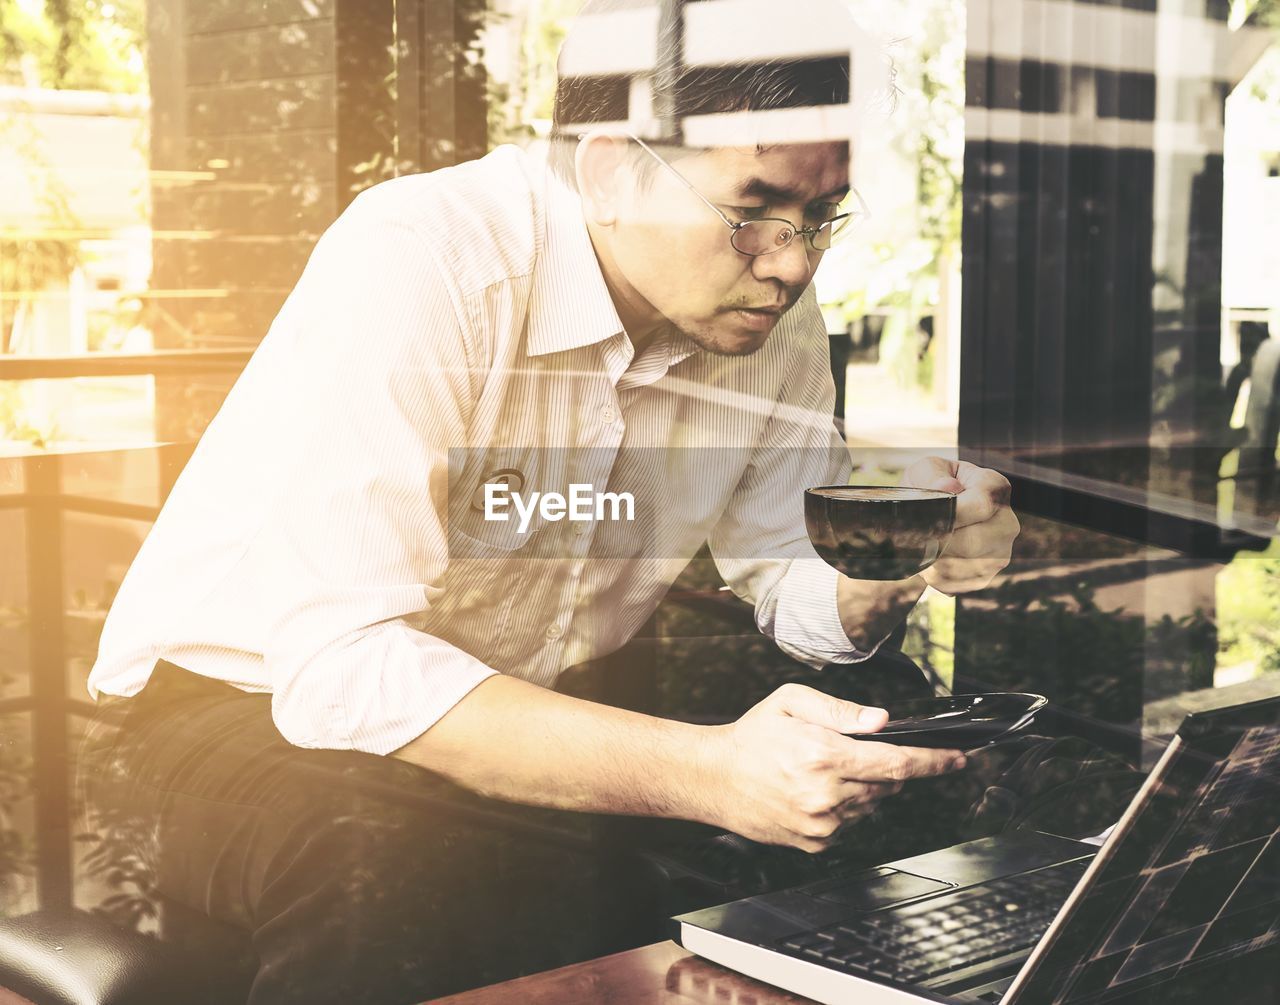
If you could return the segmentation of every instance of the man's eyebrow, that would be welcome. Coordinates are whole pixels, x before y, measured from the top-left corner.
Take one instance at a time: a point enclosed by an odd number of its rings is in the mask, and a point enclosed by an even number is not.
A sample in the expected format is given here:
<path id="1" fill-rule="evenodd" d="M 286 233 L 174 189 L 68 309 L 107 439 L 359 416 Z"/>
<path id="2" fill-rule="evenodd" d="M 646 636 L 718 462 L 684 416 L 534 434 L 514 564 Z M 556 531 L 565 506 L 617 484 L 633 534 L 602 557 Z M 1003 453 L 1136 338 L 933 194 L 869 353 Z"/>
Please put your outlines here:
<path id="1" fill-rule="evenodd" d="M 751 178 L 738 187 L 738 195 L 747 198 L 759 198 L 771 203 L 790 203 L 803 201 L 804 194 L 793 189 L 777 186 L 758 178 Z M 808 201 L 816 202 L 834 199 L 838 201 L 850 191 L 849 184 L 844 184 Z"/>

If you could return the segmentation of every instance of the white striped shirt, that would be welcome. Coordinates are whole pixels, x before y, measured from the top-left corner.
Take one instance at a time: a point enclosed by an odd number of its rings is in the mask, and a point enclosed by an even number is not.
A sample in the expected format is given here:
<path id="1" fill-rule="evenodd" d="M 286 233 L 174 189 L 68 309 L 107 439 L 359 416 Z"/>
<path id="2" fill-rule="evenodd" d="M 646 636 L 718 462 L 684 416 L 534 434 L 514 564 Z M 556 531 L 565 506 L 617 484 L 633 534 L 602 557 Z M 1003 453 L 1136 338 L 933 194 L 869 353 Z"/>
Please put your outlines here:
<path id="1" fill-rule="evenodd" d="M 295 745 L 388 753 L 420 735 L 486 677 L 498 671 L 550 687 L 567 667 L 618 649 L 644 623 L 678 573 L 706 541 L 733 592 L 755 604 L 757 624 L 788 653 L 813 665 L 861 660 L 842 629 L 836 606 L 836 573 L 815 556 L 804 532 L 802 488 L 847 480 L 849 459 L 832 421 L 833 392 L 824 326 L 811 288 L 753 356 L 729 358 L 706 353 L 679 334 L 653 340 L 636 359 L 592 250 L 578 196 L 508 146 L 470 164 L 384 183 L 360 195 L 319 241 L 298 284 L 197 446 L 124 581 L 105 624 L 89 690 L 127 696 L 140 691 L 159 657 L 249 691 L 271 692 L 275 724 Z M 503 469 L 519 471 L 525 493 L 581 483 L 635 495 L 635 522 L 535 519 L 522 535 L 516 522 L 487 521 L 472 505 L 484 481 Z"/>

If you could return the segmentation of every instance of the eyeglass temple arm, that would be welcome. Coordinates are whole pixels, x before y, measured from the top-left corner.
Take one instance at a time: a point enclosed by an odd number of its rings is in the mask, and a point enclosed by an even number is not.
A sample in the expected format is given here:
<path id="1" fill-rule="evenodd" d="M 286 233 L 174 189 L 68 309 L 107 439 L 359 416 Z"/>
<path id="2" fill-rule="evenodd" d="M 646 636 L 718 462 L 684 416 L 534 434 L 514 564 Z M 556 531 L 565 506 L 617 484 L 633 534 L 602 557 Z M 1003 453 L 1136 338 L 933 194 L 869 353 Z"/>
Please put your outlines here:
<path id="1" fill-rule="evenodd" d="M 728 227 L 735 231 L 739 229 L 741 225 L 732 221 L 713 203 L 700 192 L 676 169 L 641 139 L 633 134 L 628 134 L 630 139 L 634 141 L 651 156 L 670 171 L 675 177 L 699 199 L 717 214 Z"/>
<path id="2" fill-rule="evenodd" d="M 633 134 L 627 135 L 652 157 L 665 167 L 688 189 L 719 216 L 725 224 L 735 231 L 741 228 L 742 224 L 732 221 L 713 203 L 700 192 L 672 165 L 649 146 L 645 141 Z M 858 212 L 864 219 L 870 217 L 870 210 L 857 188 L 849 187 L 858 204 Z M 791 225 L 797 236 L 816 233 L 824 226 L 835 221 L 827 221 L 817 226 L 796 228 Z M 852 213 L 844 213 L 842 217 L 852 216 Z"/>

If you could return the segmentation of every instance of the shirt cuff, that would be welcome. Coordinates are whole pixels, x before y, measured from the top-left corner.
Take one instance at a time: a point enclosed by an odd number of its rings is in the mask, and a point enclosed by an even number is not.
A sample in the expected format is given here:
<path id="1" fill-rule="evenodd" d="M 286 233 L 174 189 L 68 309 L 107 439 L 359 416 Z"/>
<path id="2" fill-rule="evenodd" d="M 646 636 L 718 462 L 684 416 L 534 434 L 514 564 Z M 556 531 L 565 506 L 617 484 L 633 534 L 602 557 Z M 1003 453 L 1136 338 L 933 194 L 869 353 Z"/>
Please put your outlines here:
<path id="1" fill-rule="evenodd" d="M 781 584 L 774 629 L 774 641 L 786 654 L 815 668 L 831 663 L 848 664 L 867 660 L 878 650 L 883 640 L 878 641 L 869 651 L 860 650 L 851 642 L 841 623 L 837 599 L 837 585 L 841 574 L 821 559 L 796 558 L 791 562 Z"/>

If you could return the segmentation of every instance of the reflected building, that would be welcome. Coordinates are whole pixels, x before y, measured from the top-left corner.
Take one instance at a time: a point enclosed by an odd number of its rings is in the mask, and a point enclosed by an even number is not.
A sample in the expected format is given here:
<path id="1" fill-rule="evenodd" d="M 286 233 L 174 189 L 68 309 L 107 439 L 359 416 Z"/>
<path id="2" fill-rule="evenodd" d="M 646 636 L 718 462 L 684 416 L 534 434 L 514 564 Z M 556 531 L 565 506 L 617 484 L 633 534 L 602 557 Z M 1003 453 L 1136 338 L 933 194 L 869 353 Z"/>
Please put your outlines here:
<path id="1" fill-rule="evenodd" d="M 1115 608 L 1154 627 L 1163 621 L 1189 628 L 1168 680 L 1146 680 L 1109 714 L 1139 716 L 1142 703 L 1190 687 L 1211 687 L 1217 633 L 1213 632 L 1216 564 L 1237 550 L 1218 522 L 1223 457 L 1236 445 L 1222 364 L 1223 163 L 1225 99 L 1274 40 L 1271 32 L 1254 24 L 1228 25 L 1229 4 L 1215 0 L 1126 0 L 1119 4 L 1072 0 L 975 0 L 968 5 L 964 184 L 962 386 L 959 438 L 962 450 L 1003 470 L 1021 465 L 1045 491 L 1030 491 L 1038 516 L 1067 516 L 1091 528 L 1147 544 L 1132 553 L 1135 575 L 1126 589 L 1112 573 L 1086 572 L 1079 585 L 1108 591 Z M 977 645 L 999 627 L 974 604 L 962 604 L 958 633 Z M 1064 639 L 1052 633 L 1041 643 L 1068 682 L 1079 653 L 1055 652 Z M 1133 668 L 1113 667 L 1122 680 L 1142 681 L 1139 665 L 1155 642 L 1138 638 L 1132 651 Z M 1240 518 L 1271 517 L 1273 501 L 1257 500 Z"/>
<path id="2" fill-rule="evenodd" d="M 1273 41 L 1271 32 L 1256 26 L 1228 27 L 1228 4 L 1215 0 L 1103 3 L 1062 0 L 979 0 L 969 4 L 964 212 L 963 394 L 960 439 L 966 448 L 1012 453 L 1063 471 L 1215 505 L 1219 465 L 1227 443 L 1220 363 L 1224 114 L 1226 97 Z"/>

